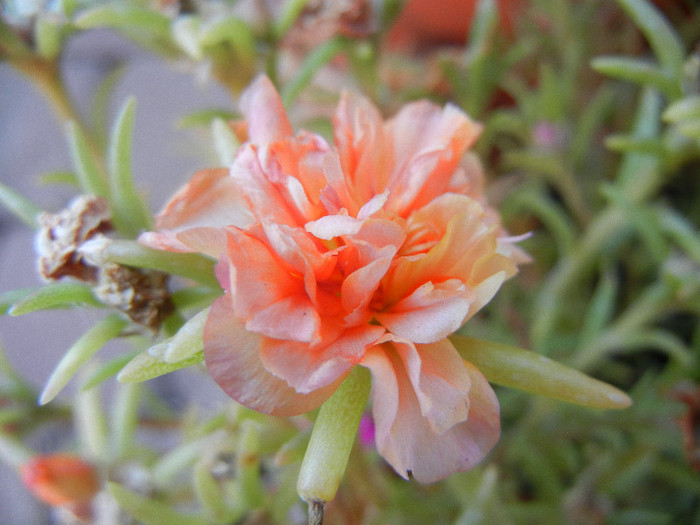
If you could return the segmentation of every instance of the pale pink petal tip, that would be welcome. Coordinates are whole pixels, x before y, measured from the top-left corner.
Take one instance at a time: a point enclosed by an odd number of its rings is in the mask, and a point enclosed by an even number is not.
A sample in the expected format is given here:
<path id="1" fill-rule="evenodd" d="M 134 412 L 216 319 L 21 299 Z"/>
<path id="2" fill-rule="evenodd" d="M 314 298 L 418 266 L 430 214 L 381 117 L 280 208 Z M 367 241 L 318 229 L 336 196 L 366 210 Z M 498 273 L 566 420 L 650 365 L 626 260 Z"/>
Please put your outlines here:
<path id="1" fill-rule="evenodd" d="M 287 116 L 280 97 L 268 76 L 260 75 L 253 82 L 242 94 L 240 100 L 240 108 L 247 121 L 250 142 L 263 144 L 271 143 L 284 138 L 293 136 L 293 130 Z"/>
<path id="2" fill-rule="evenodd" d="M 418 482 L 431 483 L 444 479 L 457 472 L 470 470 L 480 462 L 496 444 L 500 436 L 499 406 L 495 394 L 484 377 L 474 366 L 466 362 L 459 371 L 470 385 L 465 401 L 469 404 L 465 419 L 443 429 L 437 428 L 425 414 L 432 410 L 432 422 L 446 424 L 452 416 L 448 413 L 440 415 L 439 411 L 451 412 L 456 409 L 452 402 L 443 403 L 444 393 L 452 391 L 453 400 L 457 400 L 459 389 L 455 390 L 448 380 L 421 370 L 420 377 L 421 392 L 417 394 L 415 386 L 406 372 L 405 363 L 392 351 L 381 349 L 368 352 L 363 362 L 373 374 L 373 388 L 372 399 L 378 451 L 402 477 L 407 479 L 412 475 Z"/>

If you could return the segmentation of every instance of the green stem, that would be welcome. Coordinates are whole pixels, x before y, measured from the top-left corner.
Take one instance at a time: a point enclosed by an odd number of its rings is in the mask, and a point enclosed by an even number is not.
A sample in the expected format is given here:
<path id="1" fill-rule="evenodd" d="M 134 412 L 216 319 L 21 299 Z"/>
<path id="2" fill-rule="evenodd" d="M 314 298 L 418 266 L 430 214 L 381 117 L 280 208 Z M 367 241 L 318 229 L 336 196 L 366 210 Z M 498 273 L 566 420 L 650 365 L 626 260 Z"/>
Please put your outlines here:
<path id="1" fill-rule="evenodd" d="M 323 504 L 333 499 L 343 476 L 355 438 L 361 417 L 366 405 L 370 387 L 370 374 L 365 368 L 357 366 L 341 384 L 333 395 L 322 405 L 314 426 L 311 437 L 301 468 L 297 484 L 297 490 L 300 496 L 310 504 L 310 519 L 322 511 Z"/>
<path id="2" fill-rule="evenodd" d="M 142 389 L 140 384 L 135 383 L 121 385 L 116 397 L 116 401 L 113 407 L 112 416 L 112 453 L 114 459 L 121 459 L 128 456 L 134 441 L 133 439 L 138 425 L 138 407 Z"/>
<path id="3" fill-rule="evenodd" d="M 75 423 L 82 450 L 93 461 L 100 463 L 107 463 L 111 458 L 109 451 L 107 426 L 99 388 L 94 388 L 77 393 L 74 413 Z"/>
<path id="4" fill-rule="evenodd" d="M 249 419 L 245 419 L 241 424 L 237 449 L 237 463 L 238 479 L 240 483 L 240 491 L 247 508 L 252 509 L 259 509 L 265 500 L 265 497 L 261 483 L 260 474 L 260 433 L 258 423 Z"/>
<path id="5" fill-rule="evenodd" d="M 214 289 L 220 289 L 220 286 L 214 274 L 214 261 L 202 255 L 190 253 L 178 253 L 153 249 L 140 245 L 137 241 L 123 240 L 113 240 L 99 246 L 94 255 L 98 261 L 105 260 L 129 266 L 158 270 L 190 279 Z"/>

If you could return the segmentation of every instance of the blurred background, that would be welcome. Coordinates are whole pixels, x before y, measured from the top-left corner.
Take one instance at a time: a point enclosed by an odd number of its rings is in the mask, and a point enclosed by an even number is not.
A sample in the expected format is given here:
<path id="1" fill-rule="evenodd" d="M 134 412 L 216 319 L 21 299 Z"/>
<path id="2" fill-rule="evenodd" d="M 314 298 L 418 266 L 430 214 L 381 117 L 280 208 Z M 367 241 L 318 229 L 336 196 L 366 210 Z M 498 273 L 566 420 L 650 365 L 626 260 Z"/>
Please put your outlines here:
<path id="1" fill-rule="evenodd" d="M 387 2 L 200 1 L 188 2 L 124 0 L 115 11 L 100 11 L 102 2 L 4 2 L 0 48 L 0 180 L 51 213 L 63 209 L 77 191 L 72 185 L 49 183 L 42 175 L 74 170 L 63 126 L 34 80 L 19 72 L 24 51 L 60 66 L 60 76 L 82 119 L 93 122 L 92 103 L 109 76 L 120 70 L 107 101 L 109 125 L 128 96 L 137 100 L 133 145 L 133 176 L 154 214 L 196 170 L 224 164 L 210 120 L 235 113 L 237 95 L 257 71 L 271 73 L 288 105 L 295 127 L 328 133 L 328 117 L 342 88 L 363 90 L 388 117 L 404 102 L 423 97 L 459 105 L 486 127 L 475 149 L 484 165 L 490 195 L 512 234 L 533 233 L 522 245 L 534 258 L 465 329 L 465 334 L 534 350 L 619 387 L 634 398 L 633 408 L 620 412 L 596 411 L 497 386 L 502 412 L 503 439 L 481 467 L 427 488 L 397 479 L 372 450 L 359 448 L 335 506 L 329 509 L 328 523 L 549 523 L 643 525 L 700 523 L 699 433 L 700 401 L 700 236 L 700 8 L 693 0 L 613 0 Z M 196 366 L 147 382 L 145 421 L 164 403 L 173 431 L 166 444 L 161 434 L 138 434 L 145 447 L 177 451 L 216 430 L 238 437 L 242 415 L 231 416 L 229 400 Z M 10 363 L 38 395 L 63 353 L 104 314 L 96 309 L 76 308 L 0 316 L 0 340 Z M 40 453 L 77 449 L 71 407 L 77 391 L 74 380 L 44 412 L 2 390 L 3 429 Z M 0 206 L 0 293 L 39 286 L 32 229 Z M 281 445 L 277 443 L 259 454 L 259 490 L 291 486 L 291 499 L 277 498 L 283 518 L 260 502 L 241 507 L 236 523 L 302 523 L 291 480 L 279 466 Z M 141 491 L 168 506 L 207 507 L 192 487 L 190 466 L 206 463 L 194 456 L 182 464 L 183 475 L 156 484 L 159 461 L 139 448 L 109 469 L 132 465 L 158 489 Z M 20 482 L 15 466 L 0 461 L 0 523 L 68 523 L 69 518 L 36 501 Z M 55 53 L 37 27 L 60 28 L 60 52 Z M 261 434 L 290 431 L 283 422 L 260 419 Z M 111 341 L 98 357 L 104 362 L 125 351 L 120 341 Z M 226 423 L 207 426 L 189 415 L 193 408 L 207 416 L 220 415 Z M 111 378 L 102 385 L 108 400 L 118 388 Z M 129 477 L 119 479 L 134 490 L 139 484 Z M 26 411 L 24 420 L 8 410 Z M 13 38 L 27 48 L 18 53 Z"/>

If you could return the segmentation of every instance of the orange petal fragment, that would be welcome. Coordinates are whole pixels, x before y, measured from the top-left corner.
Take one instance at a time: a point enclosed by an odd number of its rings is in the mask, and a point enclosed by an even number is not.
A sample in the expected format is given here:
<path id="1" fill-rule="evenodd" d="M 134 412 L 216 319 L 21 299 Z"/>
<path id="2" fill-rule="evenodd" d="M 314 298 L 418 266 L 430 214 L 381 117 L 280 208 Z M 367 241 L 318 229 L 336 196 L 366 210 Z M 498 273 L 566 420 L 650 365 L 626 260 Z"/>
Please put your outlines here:
<path id="1" fill-rule="evenodd" d="M 100 488 L 100 481 L 95 467 L 90 463 L 76 455 L 64 453 L 52 454 L 54 455 L 37 456 L 20 467 L 20 474 L 23 482 L 35 496 L 49 505 L 58 506 L 81 503 L 91 500 Z"/>

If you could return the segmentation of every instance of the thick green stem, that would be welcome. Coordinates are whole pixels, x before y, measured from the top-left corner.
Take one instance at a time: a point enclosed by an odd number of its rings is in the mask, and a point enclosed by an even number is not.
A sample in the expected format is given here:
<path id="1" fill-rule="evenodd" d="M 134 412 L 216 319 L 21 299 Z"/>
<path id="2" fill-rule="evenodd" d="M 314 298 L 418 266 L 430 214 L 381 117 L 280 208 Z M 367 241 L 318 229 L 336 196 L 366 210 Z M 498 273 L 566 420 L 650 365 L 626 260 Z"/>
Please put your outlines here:
<path id="1" fill-rule="evenodd" d="M 297 489 L 300 496 L 310 504 L 310 512 L 317 514 L 324 503 L 333 500 L 343 476 L 356 435 L 360 419 L 366 405 L 370 387 L 370 374 L 365 368 L 357 366 L 320 409 L 302 465 L 297 484 Z"/>

